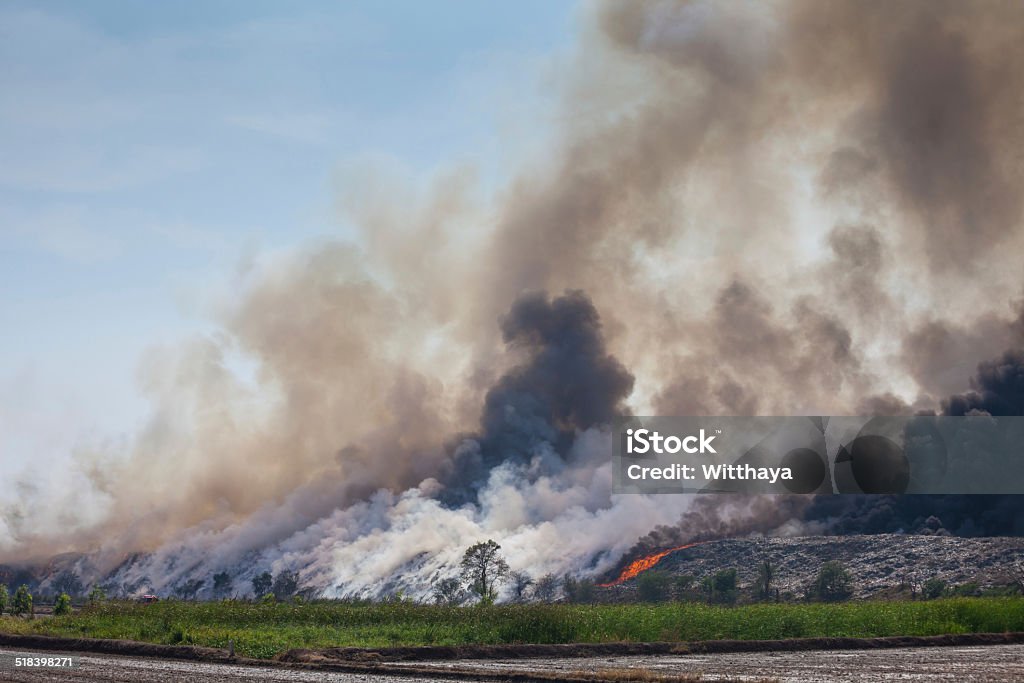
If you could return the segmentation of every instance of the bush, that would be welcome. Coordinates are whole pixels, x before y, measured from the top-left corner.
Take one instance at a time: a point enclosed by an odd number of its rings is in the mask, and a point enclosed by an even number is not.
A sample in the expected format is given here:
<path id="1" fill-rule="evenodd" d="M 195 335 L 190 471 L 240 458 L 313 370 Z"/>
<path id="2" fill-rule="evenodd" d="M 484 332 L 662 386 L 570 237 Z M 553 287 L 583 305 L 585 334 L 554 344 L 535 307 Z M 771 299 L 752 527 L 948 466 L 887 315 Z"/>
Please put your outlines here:
<path id="1" fill-rule="evenodd" d="M 594 598 L 594 584 L 593 580 L 586 578 L 579 579 L 567 573 L 563 578 L 562 583 L 562 587 L 566 600 L 571 603 L 582 604 L 592 602 Z"/>
<path id="2" fill-rule="evenodd" d="M 936 599 L 940 597 L 945 593 L 946 587 L 946 583 L 940 579 L 934 577 L 924 582 L 922 589 L 922 594 L 925 599 Z"/>
<path id="3" fill-rule="evenodd" d="M 981 590 L 979 584 L 976 582 L 969 582 L 957 585 L 952 588 L 953 595 L 960 597 L 977 597 L 981 595 Z"/>
<path id="4" fill-rule="evenodd" d="M 825 563 L 821 568 L 814 582 L 808 592 L 808 599 L 824 602 L 835 602 L 845 600 L 851 597 L 853 592 L 851 575 L 840 561 L 831 561 Z"/>
<path id="5" fill-rule="evenodd" d="M 254 596 L 257 598 L 264 595 L 270 591 L 273 581 L 273 577 L 269 571 L 266 571 L 252 578 L 252 584 L 254 592 Z"/>
<path id="6" fill-rule="evenodd" d="M 98 585 L 93 586 L 93 587 L 88 595 L 88 599 L 89 603 L 94 604 L 102 602 L 106 600 L 106 594 L 103 588 Z"/>
<path id="7" fill-rule="evenodd" d="M 216 597 L 225 597 L 231 592 L 232 586 L 232 579 L 230 575 L 226 570 L 213 575 L 213 592 Z"/>
<path id="8" fill-rule="evenodd" d="M 690 600 L 699 599 L 699 595 L 697 591 L 697 577 L 690 574 L 676 576 L 674 583 L 675 596 L 677 600 L 685 601 Z"/>
<path id="9" fill-rule="evenodd" d="M 671 577 L 665 572 L 650 570 L 642 573 L 638 578 L 637 585 L 639 598 L 643 602 L 653 603 L 666 601 L 669 596 L 669 590 L 671 581 Z"/>
<path id="10" fill-rule="evenodd" d="M 455 577 L 449 577 L 440 580 L 434 585 L 432 590 L 434 601 L 440 605 L 456 606 L 464 602 L 467 597 L 465 590 L 460 579 Z"/>
<path id="11" fill-rule="evenodd" d="M 11 613 L 16 616 L 24 614 L 32 614 L 33 610 L 33 599 L 26 584 L 22 584 L 16 591 L 12 602 Z"/>
<path id="12" fill-rule="evenodd" d="M 0 616 L 6 610 L 9 602 L 9 594 L 7 586 L 4 584 L 0 584 Z"/>
<path id="13" fill-rule="evenodd" d="M 709 602 L 719 604 L 731 604 L 736 601 L 737 593 L 737 570 L 734 568 L 716 572 L 714 575 L 707 577 L 702 581 L 702 586 L 707 594 Z"/>
<path id="14" fill-rule="evenodd" d="M 278 600 L 286 600 L 295 595 L 299 587 L 299 578 L 296 572 L 288 570 L 282 570 L 274 579 L 272 586 L 270 590 Z"/>
<path id="15" fill-rule="evenodd" d="M 71 612 L 71 597 L 66 593 L 61 593 L 56 600 L 54 606 L 53 615 L 58 616 L 68 614 Z"/>

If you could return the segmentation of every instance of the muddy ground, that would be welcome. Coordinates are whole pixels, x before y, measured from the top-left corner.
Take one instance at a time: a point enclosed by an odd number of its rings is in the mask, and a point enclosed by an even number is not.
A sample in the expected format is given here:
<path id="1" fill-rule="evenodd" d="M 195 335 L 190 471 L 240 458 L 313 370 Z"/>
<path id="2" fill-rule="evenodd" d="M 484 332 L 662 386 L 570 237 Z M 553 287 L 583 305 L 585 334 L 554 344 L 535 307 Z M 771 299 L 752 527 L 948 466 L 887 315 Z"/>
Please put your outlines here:
<path id="1" fill-rule="evenodd" d="M 321 680 L 330 683 L 389 683 L 440 680 L 453 668 L 478 670 L 483 680 L 496 680 L 502 671 L 517 673 L 517 680 L 527 680 L 534 672 L 545 678 L 555 673 L 572 677 L 597 671 L 637 669 L 666 674 L 702 674 L 704 680 L 756 680 L 770 678 L 785 682 L 853 681 L 875 683 L 886 681 L 1024 681 L 1024 644 L 961 647 L 896 648 L 881 650 L 840 650 L 644 656 L 499 660 L 495 661 L 415 662 L 391 663 L 389 667 L 426 667 L 438 673 L 406 676 L 383 673 L 348 673 L 289 669 L 272 666 L 245 666 L 95 654 L 81 654 L 81 667 L 74 670 L 17 670 L 9 668 L 0 671 L 0 679 L 21 682 L 65 682 L 91 683 L 134 682 L 267 681 L 273 683 L 303 683 Z M 0 650 L 0 658 L 12 655 L 14 650 Z"/>

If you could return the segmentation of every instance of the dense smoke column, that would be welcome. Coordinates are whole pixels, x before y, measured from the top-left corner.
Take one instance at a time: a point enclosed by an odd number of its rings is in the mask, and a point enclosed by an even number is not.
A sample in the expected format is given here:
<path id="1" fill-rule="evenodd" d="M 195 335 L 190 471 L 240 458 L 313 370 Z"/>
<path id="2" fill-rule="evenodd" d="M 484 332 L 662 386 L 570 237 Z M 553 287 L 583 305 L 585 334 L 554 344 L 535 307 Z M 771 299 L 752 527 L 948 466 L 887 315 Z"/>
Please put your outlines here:
<path id="1" fill-rule="evenodd" d="M 937 531 L 967 536 L 984 535 L 1024 535 L 1024 495 L 894 495 L 890 496 L 824 496 L 816 498 L 803 516 L 804 521 L 823 523 L 830 533 L 847 534 L 853 533 L 932 532 Z M 977 415 L 1010 416 L 1024 416 L 1024 349 L 1007 350 L 1001 357 L 979 363 L 975 377 L 970 380 L 971 390 L 951 396 L 942 402 L 942 414 L 954 416 Z"/>
<path id="2" fill-rule="evenodd" d="M 642 538 L 625 556 L 626 560 L 685 543 L 761 533 L 768 534 L 783 532 L 836 534 L 935 533 L 971 536 L 1024 535 L 1024 495 L 834 495 L 812 496 L 748 496 L 708 495 L 697 498 L 675 525 L 658 527 Z M 942 402 L 942 414 L 954 416 L 975 415 L 1024 416 L 1024 350 L 1008 350 L 1001 357 L 980 363 L 970 383 L 971 390 L 951 396 Z M 882 405 L 886 396 L 864 403 Z"/>
<path id="3" fill-rule="evenodd" d="M 980 363 L 976 377 L 972 379 L 970 391 L 951 396 L 943 403 L 943 414 L 958 416 L 984 414 L 999 416 L 1024 416 L 1024 349 L 1007 350 L 1000 358 Z"/>
<path id="4" fill-rule="evenodd" d="M 450 471 L 444 480 L 448 487 L 442 497 L 448 503 L 456 504 L 472 500 L 493 468 L 505 462 L 527 462 L 542 450 L 551 448 L 560 457 L 565 457 L 577 433 L 592 427 L 607 424 L 621 412 L 623 402 L 633 388 L 633 377 L 605 348 L 598 311 L 582 291 L 571 291 L 551 300 L 543 293 L 526 294 L 519 298 L 501 322 L 503 340 L 510 349 L 525 352 L 526 360 L 499 379 L 487 393 L 482 411 L 480 435 L 463 440 L 455 449 Z"/>
<path id="5" fill-rule="evenodd" d="M 488 507 L 486 482 L 531 472 L 537 458 L 553 477 L 576 466 L 580 442 L 592 437 L 596 464 L 602 437 L 587 429 L 619 411 L 626 397 L 640 409 L 666 415 L 913 414 L 958 391 L 978 361 L 1021 346 L 1021 324 L 1009 320 L 1019 288 L 1022 231 L 1024 44 L 1018 39 L 1024 4 L 938 0 L 727 3 L 655 1 L 588 4 L 577 58 L 558 85 L 560 124 L 535 165 L 509 171 L 510 184 L 477 212 L 462 181 L 441 177 L 426 199 L 404 211 L 387 184 L 361 194 L 356 243 L 319 244 L 248 274 L 220 335 L 187 346 L 176 365 L 163 360 L 144 374 L 155 414 L 121 458 L 82 454 L 83 486 L 35 492 L 28 477 L 22 498 L 0 509 L 0 559 L 104 549 L 103 571 L 133 550 L 150 552 L 153 580 L 176 581 L 196 557 L 213 571 L 278 562 L 286 569 L 320 566 L 324 585 L 393 577 L 433 571 L 407 565 L 408 557 L 434 557 L 477 531 L 475 512 Z M 659 529 L 647 542 L 656 548 L 714 535 L 937 530 L 966 534 L 1020 532 L 1017 497 L 955 497 L 615 498 L 592 476 L 579 485 L 564 476 L 543 500 L 489 503 L 504 514 L 486 529 L 556 528 L 521 542 L 520 555 L 553 571 L 586 571 L 597 554 L 615 558 L 652 527 L 673 522 L 693 502 L 681 525 Z M 1019 352 L 980 372 L 971 391 L 948 399 L 947 413 L 1020 414 Z M 422 507 L 432 524 L 382 541 L 379 562 L 341 570 L 375 554 L 378 530 Z M 225 359 L 230 348 L 242 349 L 259 369 L 255 390 L 232 377 Z M 520 362 L 507 374 L 493 324 L 516 301 L 501 330 Z M 444 514 L 452 534 L 417 546 Z M 558 298 L 520 294 L 529 289 L 587 291 Z M 470 510 L 461 516 L 439 509 L 437 497 Z M 578 549 L 564 565 L 566 543 Z"/>

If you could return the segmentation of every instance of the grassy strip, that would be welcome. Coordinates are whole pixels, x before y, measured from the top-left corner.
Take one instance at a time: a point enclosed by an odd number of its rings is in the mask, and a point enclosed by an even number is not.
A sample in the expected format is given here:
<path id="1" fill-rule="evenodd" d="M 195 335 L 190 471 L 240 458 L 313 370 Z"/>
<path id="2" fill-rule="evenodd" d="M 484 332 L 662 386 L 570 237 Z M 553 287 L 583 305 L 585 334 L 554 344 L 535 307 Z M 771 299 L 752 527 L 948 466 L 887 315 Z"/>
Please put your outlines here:
<path id="1" fill-rule="evenodd" d="M 690 603 L 650 605 L 510 605 L 457 608 L 402 603 L 370 604 L 319 602 L 300 604 L 260 604 L 228 601 L 210 603 L 166 602 L 150 605 L 109 602 L 67 616 L 30 620 L 0 617 L 0 632 L 78 637 L 123 639 L 165 644 L 187 644 L 223 648 L 233 639 L 238 654 L 263 659 L 292 648 L 369 647 L 428 645 L 596 643 L 605 642 L 688 641 L 719 639 L 762 640 L 816 637 L 871 637 L 1024 631 L 1024 598 L 958 598 L 923 602 L 856 602 L 836 604 L 769 604 L 727 607 Z"/>

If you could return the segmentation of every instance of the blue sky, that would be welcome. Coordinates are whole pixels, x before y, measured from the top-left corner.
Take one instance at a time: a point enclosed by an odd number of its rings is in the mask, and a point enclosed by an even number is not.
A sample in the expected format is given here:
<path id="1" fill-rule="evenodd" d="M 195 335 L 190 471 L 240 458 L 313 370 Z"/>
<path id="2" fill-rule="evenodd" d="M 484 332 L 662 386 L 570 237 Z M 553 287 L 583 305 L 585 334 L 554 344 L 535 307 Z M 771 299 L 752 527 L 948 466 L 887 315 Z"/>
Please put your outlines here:
<path id="1" fill-rule="evenodd" d="M 543 127 L 547 69 L 571 48 L 577 9 L 569 2 L 225 2 L 206 0 L 194 2 L 4 2 L 0 13 L 0 463 L 14 467 L 45 462 L 87 439 L 130 434 L 147 411 L 135 388 L 136 366 L 145 349 L 209 330 L 215 324 L 202 300 L 211 283 L 223 279 L 248 255 L 346 232 L 333 207 L 340 170 L 370 162 L 394 165 L 415 180 L 457 163 L 477 166 L 485 185 L 500 183 L 505 162 L 534 123 Z"/>

